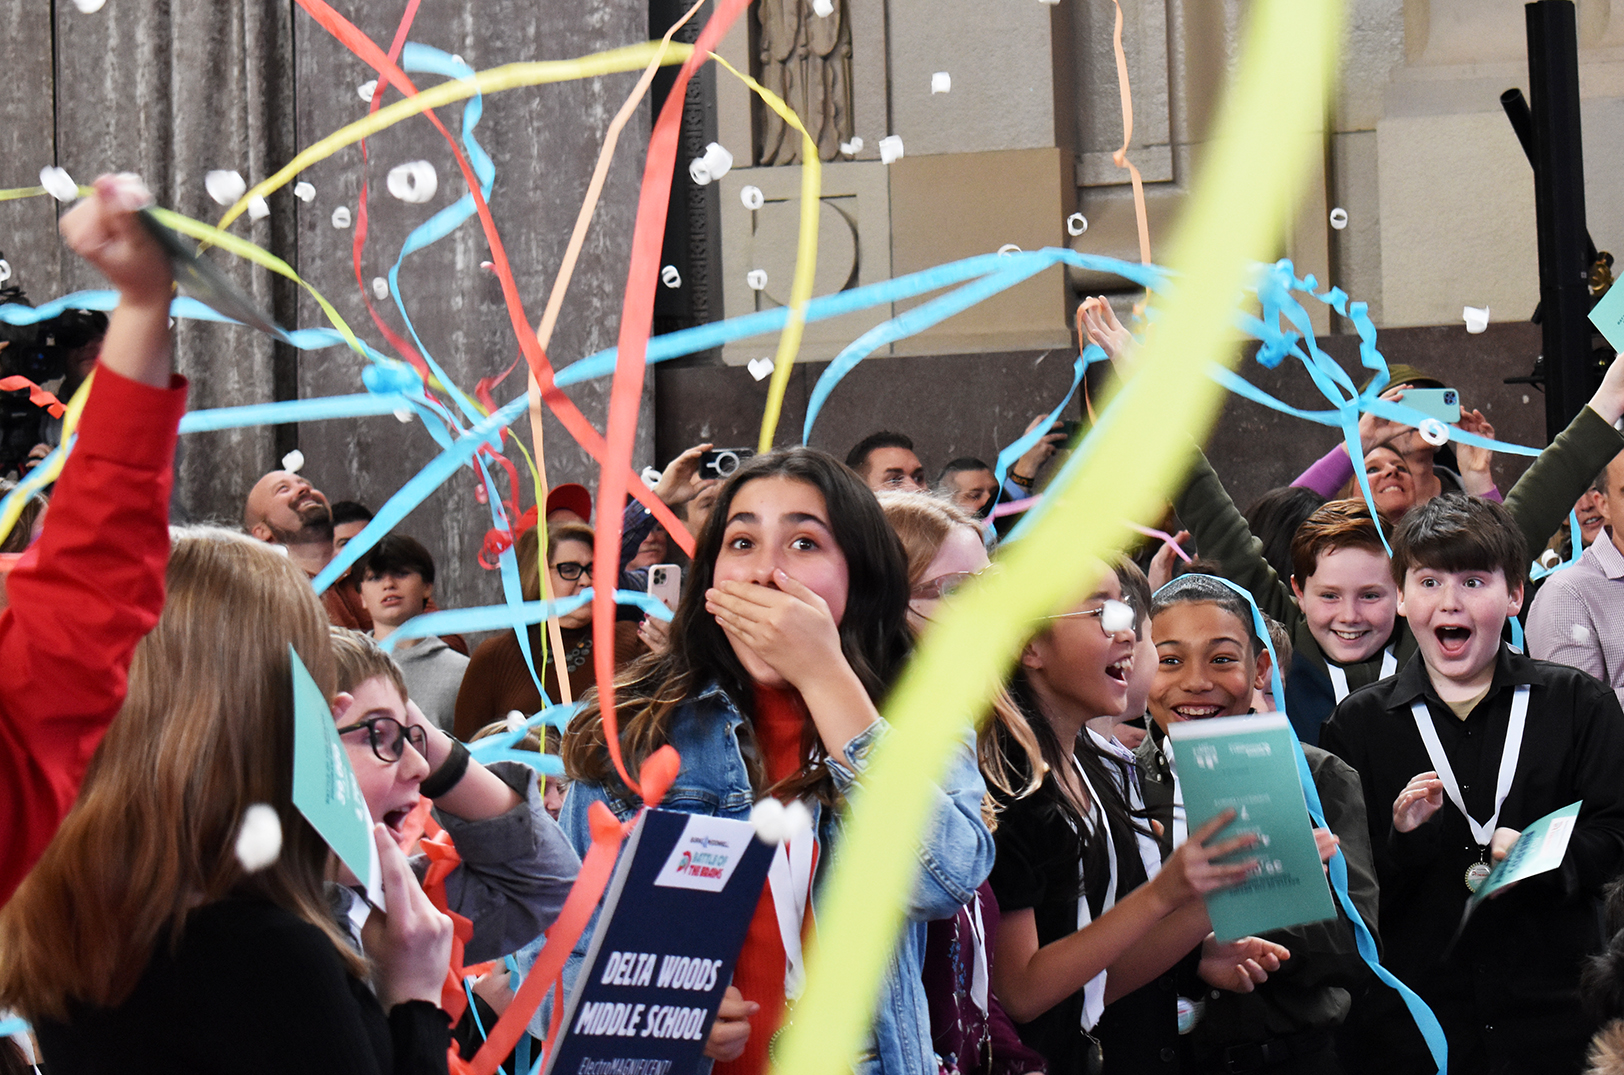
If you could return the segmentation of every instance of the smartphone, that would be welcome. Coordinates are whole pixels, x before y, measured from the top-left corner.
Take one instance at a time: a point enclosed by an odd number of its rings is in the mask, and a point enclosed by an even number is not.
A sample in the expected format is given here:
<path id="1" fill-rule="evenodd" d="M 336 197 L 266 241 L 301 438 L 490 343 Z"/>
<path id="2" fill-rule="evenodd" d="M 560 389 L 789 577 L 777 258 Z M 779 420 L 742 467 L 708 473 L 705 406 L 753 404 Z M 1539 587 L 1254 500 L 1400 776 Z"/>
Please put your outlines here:
<path id="1" fill-rule="evenodd" d="M 723 479 L 732 475 L 744 461 L 755 454 L 753 449 L 740 447 L 728 449 L 713 449 L 703 453 L 700 460 L 699 475 L 702 479 Z"/>
<path id="2" fill-rule="evenodd" d="M 1447 425 L 1458 424 L 1461 413 L 1458 391 L 1453 388 L 1412 388 L 1404 388 L 1401 404 L 1408 406 L 1425 415 L 1437 419 Z"/>
<path id="3" fill-rule="evenodd" d="M 1080 420 L 1069 420 L 1056 422 L 1050 432 L 1063 435 L 1068 443 L 1074 439 L 1082 425 Z"/>
<path id="4" fill-rule="evenodd" d="M 669 608 L 675 611 L 680 597 L 682 573 L 681 566 L 674 564 L 661 564 L 651 566 L 648 571 L 647 592 L 662 601 Z"/>

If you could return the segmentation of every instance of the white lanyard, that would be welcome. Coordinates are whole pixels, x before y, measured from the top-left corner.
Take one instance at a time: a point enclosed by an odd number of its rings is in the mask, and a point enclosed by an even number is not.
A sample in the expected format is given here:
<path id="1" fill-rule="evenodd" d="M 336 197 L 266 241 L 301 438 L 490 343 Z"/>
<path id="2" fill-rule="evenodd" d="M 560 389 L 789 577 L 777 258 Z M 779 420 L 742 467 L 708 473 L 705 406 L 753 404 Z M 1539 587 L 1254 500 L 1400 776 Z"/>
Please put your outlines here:
<path id="1" fill-rule="evenodd" d="M 1332 684 L 1335 700 L 1339 705 L 1348 695 L 1350 691 L 1345 670 L 1327 660 L 1326 667 Z M 1384 649 L 1379 678 L 1384 679 L 1395 675 L 1397 671 L 1397 663 L 1392 647 Z"/>
<path id="2" fill-rule="evenodd" d="M 1482 847 L 1488 847 L 1497 824 L 1502 806 L 1509 792 L 1520 754 L 1529 703 L 1530 687 L 1526 684 L 1516 687 L 1496 784 L 1494 813 L 1486 823 L 1480 824 L 1469 814 L 1448 757 L 1444 751 L 1425 701 L 1417 700 L 1412 706 L 1412 714 L 1431 761 L 1450 799 L 1466 819 L 1475 841 Z"/>
<path id="3" fill-rule="evenodd" d="M 1090 799 L 1090 812 L 1083 820 L 1090 832 L 1097 831 L 1103 836 L 1107 854 L 1108 878 L 1101 914 L 1110 911 L 1115 903 L 1119 875 L 1117 853 L 1109 828 L 1107 814 L 1079 759 L 1074 754 L 1072 759 Z M 1103 970 L 1085 985 L 1081 1023 L 1085 1031 L 1092 1030 L 1103 1014 L 1107 972 Z M 1139 837 L 1136 841 L 1148 876 L 1153 876 L 1160 867 L 1160 855 L 1153 843 L 1147 848 L 1147 840 Z M 1093 922 L 1085 885 L 1079 884 L 1077 921 L 1079 932 Z M 1080 881 L 1085 881 L 1081 859 L 1078 867 Z"/>
<path id="4" fill-rule="evenodd" d="M 968 907 L 970 925 L 973 937 L 973 964 L 971 988 L 971 999 L 983 1016 L 989 1012 L 989 974 L 986 943 L 979 891 L 973 898 Z"/>
<path id="5" fill-rule="evenodd" d="M 816 824 L 807 833 L 780 844 L 769 867 L 768 880 L 785 955 L 785 999 L 792 1002 L 799 998 L 804 989 L 805 979 L 802 945 L 802 927 L 810 891 L 816 828 Z"/>

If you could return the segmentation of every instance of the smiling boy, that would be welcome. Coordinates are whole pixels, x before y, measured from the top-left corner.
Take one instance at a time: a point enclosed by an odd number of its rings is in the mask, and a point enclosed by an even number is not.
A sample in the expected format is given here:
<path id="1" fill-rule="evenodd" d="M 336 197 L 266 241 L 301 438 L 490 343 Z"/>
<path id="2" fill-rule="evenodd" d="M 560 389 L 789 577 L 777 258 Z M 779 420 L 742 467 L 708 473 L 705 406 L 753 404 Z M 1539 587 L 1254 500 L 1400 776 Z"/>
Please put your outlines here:
<path id="1" fill-rule="evenodd" d="M 1579 967 L 1584 956 L 1600 948 L 1601 888 L 1624 867 L 1624 802 L 1617 774 L 1624 768 L 1624 716 L 1612 691 L 1582 671 L 1528 658 L 1500 641 L 1506 619 L 1521 610 L 1528 547 L 1512 515 L 1496 504 L 1452 493 L 1435 499 L 1406 516 L 1394 539 L 1393 578 L 1400 583 L 1398 610 L 1409 622 L 1418 652 L 1396 676 L 1352 693 L 1324 726 L 1321 744 L 1358 770 L 1362 782 L 1381 893 L 1380 927 L 1388 966 L 1432 1005 L 1450 1041 L 1450 1072 L 1528 1071 L 1579 1072 L 1592 1028 L 1578 999 Z M 1584 801 L 1561 869 L 1527 879 L 1481 905 L 1451 949 L 1469 891 L 1506 852 L 1522 829 L 1550 812 L 1579 800 Z"/>
<path id="2" fill-rule="evenodd" d="M 1322 722 L 1349 692 L 1391 675 L 1415 654 L 1415 641 L 1398 611 L 1397 593 L 1376 526 L 1362 500 L 1333 501 L 1319 508 L 1300 528 L 1292 544 L 1293 579 L 1280 580 L 1206 458 L 1198 452 L 1187 489 L 1173 504 L 1182 522 L 1193 534 L 1200 553 L 1223 564 L 1222 575 L 1248 590 L 1264 613 L 1283 623 L 1291 634 L 1295 655 L 1286 684 L 1287 711 L 1302 742 L 1316 744 Z M 1624 448 L 1624 436 L 1613 426 L 1624 414 L 1624 363 L 1614 362 L 1586 407 L 1535 461 L 1504 499 L 1506 509 L 1527 545 L 1541 545 L 1558 526 L 1597 472 Z"/>

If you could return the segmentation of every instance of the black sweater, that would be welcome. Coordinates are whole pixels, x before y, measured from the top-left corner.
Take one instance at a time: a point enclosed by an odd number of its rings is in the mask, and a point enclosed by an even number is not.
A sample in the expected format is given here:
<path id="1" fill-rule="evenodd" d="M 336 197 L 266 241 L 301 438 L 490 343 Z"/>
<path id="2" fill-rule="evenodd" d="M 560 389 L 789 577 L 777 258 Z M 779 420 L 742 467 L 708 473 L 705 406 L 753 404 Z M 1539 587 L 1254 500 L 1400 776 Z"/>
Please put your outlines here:
<path id="1" fill-rule="evenodd" d="M 367 984 L 352 977 L 326 934 L 275 904 L 255 899 L 229 899 L 202 907 L 190 916 L 177 952 L 162 944 L 131 995 L 116 1009 L 78 1007 L 67 1024 L 43 1020 L 36 1026 L 43 1060 L 52 1075 L 137 1075 L 181 1072 L 262 1075 L 318 1071 L 344 1072 L 348 1075 L 446 1075 L 449 1020 L 439 1008 L 419 1000 L 398 1005 L 386 1016 Z"/>

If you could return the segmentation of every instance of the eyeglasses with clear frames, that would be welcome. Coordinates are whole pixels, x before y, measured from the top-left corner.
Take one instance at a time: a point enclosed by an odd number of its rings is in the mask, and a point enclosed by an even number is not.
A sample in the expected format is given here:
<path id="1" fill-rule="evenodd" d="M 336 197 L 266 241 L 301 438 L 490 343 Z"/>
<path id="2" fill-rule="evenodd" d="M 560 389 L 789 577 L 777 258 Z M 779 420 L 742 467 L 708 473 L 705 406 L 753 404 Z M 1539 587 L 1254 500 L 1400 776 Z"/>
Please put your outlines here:
<path id="1" fill-rule="evenodd" d="M 1052 615 L 1045 619 L 1054 620 L 1072 618 L 1095 618 L 1103 632 L 1108 638 L 1120 633 L 1135 632 L 1137 624 L 1137 618 L 1133 606 L 1126 602 L 1108 598 L 1098 606 L 1071 612 Z"/>
<path id="2" fill-rule="evenodd" d="M 403 756 L 405 744 L 409 742 L 419 755 L 427 757 L 427 738 L 426 729 L 419 725 L 403 725 L 392 717 L 380 716 L 366 719 L 355 724 L 337 729 L 339 736 L 365 728 L 369 734 L 370 747 L 379 760 L 390 764 L 400 761 Z"/>

